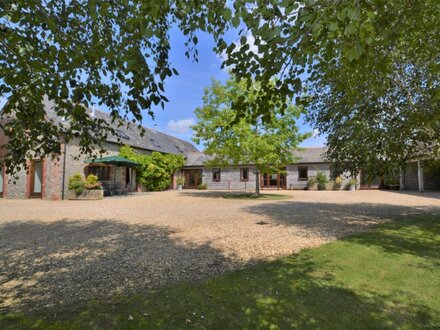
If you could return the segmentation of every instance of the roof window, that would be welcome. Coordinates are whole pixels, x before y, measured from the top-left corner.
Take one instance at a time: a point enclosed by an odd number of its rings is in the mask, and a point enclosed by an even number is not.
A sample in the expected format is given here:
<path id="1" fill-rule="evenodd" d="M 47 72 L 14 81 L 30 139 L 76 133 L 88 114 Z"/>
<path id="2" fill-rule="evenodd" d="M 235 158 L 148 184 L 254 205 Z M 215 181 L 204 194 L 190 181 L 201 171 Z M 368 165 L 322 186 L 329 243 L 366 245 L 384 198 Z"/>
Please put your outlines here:
<path id="1" fill-rule="evenodd" d="M 154 143 L 153 144 L 157 146 L 157 147 L 161 147 L 160 146 L 157 141 L 152 138 L 150 138 L 150 141 Z"/>
<path id="2" fill-rule="evenodd" d="M 119 129 L 116 130 L 116 131 L 118 134 L 118 136 L 124 139 L 129 140 L 130 138 L 125 132 Z"/>

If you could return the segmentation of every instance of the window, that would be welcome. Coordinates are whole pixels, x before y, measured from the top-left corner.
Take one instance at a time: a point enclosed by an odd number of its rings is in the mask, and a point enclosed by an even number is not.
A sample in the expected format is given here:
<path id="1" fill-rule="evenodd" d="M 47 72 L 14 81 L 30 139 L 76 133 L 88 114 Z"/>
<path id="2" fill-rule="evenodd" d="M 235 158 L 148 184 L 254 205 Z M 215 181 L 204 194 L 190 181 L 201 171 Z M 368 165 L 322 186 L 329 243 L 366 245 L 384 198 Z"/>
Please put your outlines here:
<path id="1" fill-rule="evenodd" d="M 183 154 L 183 152 L 181 148 L 177 145 L 175 145 L 175 147 L 179 152 Z"/>
<path id="2" fill-rule="evenodd" d="M 123 131 L 119 129 L 116 129 L 116 132 L 119 134 L 117 134 L 120 138 L 128 140 L 130 139 L 128 135 Z"/>
<path id="3" fill-rule="evenodd" d="M 299 166 L 298 169 L 298 180 L 301 181 L 307 181 L 308 179 L 308 170 L 307 166 Z"/>
<path id="4" fill-rule="evenodd" d="M 160 147 L 160 146 L 157 141 L 152 138 L 150 138 L 150 141 L 153 142 L 154 145 L 158 147 Z"/>
<path id="5" fill-rule="evenodd" d="M 214 168 L 212 171 L 212 181 L 215 182 L 220 182 L 221 180 L 221 169 L 219 168 Z"/>
<path id="6" fill-rule="evenodd" d="M 89 174 L 93 174 L 97 176 L 99 180 L 110 180 L 110 167 L 108 166 L 89 166 Z"/>
<path id="7" fill-rule="evenodd" d="M 240 181 L 248 181 L 249 179 L 249 168 L 240 168 Z"/>

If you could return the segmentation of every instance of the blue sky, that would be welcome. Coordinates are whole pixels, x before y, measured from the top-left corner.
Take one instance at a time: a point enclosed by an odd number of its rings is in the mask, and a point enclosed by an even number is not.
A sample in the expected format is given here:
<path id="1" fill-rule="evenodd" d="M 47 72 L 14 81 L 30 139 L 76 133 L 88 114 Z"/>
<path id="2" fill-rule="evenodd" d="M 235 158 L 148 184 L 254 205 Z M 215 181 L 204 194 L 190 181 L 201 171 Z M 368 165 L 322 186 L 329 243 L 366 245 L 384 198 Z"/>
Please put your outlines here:
<path id="1" fill-rule="evenodd" d="M 189 127 L 196 119 L 194 113 L 194 109 L 202 105 L 203 89 L 211 83 L 211 77 L 224 82 L 228 77 L 226 71 L 220 69 L 221 64 L 221 60 L 213 51 L 214 43 L 212 37 L 207 34 L 198 34 L 198 40 L 199 62 L 193 62 L 184 56 L 185 49 L 184 44 L 185 39 L 179 31 L 173 30 L 171 33 L 171 48 L 170 59 L 172 64 L 179 72 L 179 76 L 173 76 L 166 81 L 165 88 L 165 94 L 170 102 L 165 105 L 165 109 L 158 107 L 155 109 L 155 118 L 154 122 L 150 117 L 144 117 L 143 124 L 148 127 L 154 128 L 165 133 L 190 141 L 193 133 Z M 325 142 L 325 138 L 321 136 L 307 139 L 300 145 L 304 147 L 323 146 Z M 301 119 L 298 123 L 301 132 L 312 132 L 312 128 L 306 124 Z M 198 146 L 201 151 L 203 146 Z"/>
<path id="2" fill-rule="evenodd" d="M 170 102 L 166 104 L 164 110 L 160 107 L 154 108 L 155 116 L 154 122 L 146 113 L 144 116 L 143 125 L 183 139 L 191 142 L 192 132 L 189 126 L 196 121 L 194 113 L 195 108 L 202 105 L 203 89 L 211 83 L 211 77 L 224 82 L 229 76 L 224 70 L 220 69 L 221 63 L 221 59 L 213 52 L 214 42 L 210 35 L 203 33 L 198 34 L 199 43 L 198 41 L 199 62 L 193 62 L 184 56 L 185 50 L 184 44 L 185 38 L 178 29 L 171 30 L 171 47 L 170 60 L 173 66 L 178 70 L 179 74 L 168 79 L 165 85 L 165 94 Z M 325 142 L 325 137 L 321 136 L 318 136 L 307 139 L 300 145 L 306 147 L 323 146 Z M 298 123 L 301 132 L 312 132 L 312 128 L 301 119 Z M 3 105 L 6 99 L 0 99 L 0 109 Z M 199 145 L 198 147 L 201 151 L 203 147 Z"/>

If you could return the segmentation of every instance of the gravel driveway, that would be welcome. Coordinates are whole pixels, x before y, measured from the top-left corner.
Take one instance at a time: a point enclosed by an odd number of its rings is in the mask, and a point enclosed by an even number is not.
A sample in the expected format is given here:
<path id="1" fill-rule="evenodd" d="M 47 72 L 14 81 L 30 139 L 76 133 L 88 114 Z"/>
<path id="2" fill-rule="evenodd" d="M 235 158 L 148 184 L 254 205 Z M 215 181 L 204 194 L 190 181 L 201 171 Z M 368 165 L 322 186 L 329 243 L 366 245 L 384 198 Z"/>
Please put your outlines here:
<path id="1" fill-rule="evenodd" d="M 130 294 L 180 281 L 189 281 L 215 276 L 229 270 L 296 252 L 305 247 L 314 247 L 342 236 L 368 229 L 371 224 L 401 215 L 436 213 L 440 211 L 440 193 L 411 194 L 380 191 L 335 192 L 293 191 L 279 192 L 290 195 L 291 199 L 276 201 L 261 201 L 224 199 L 214 192 L 184 191 L 184 192 L 169 191 L 135 196 L 108 198 L 101 201 L 66 201 L 54 202 L 39 200 L 0 200 L 0 311 L 30 311 L 58 304 L 76 304 L 95 298 L 107 298 L 117 294 Z"/>

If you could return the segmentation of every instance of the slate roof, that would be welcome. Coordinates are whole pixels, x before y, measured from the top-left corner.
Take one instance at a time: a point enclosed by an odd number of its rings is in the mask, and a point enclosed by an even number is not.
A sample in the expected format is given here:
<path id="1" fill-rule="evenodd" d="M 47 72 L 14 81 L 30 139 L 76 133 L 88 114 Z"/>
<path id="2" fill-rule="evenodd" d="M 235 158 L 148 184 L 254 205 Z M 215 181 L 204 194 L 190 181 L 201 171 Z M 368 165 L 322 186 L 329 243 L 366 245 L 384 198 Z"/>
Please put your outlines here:
<path id="1" fill-rule="evenodd" d="M 314 147 L 310 148 L 304 148 L 304 150 L 298 151 L 294 151 L 293 155 L 299 158 L 296 163 L 300 164 L 323 163 L 328 163 L 328 161 L 322 156 L 324 152 L 324 148 L 320 147 Z M 187 155 L 186 161 L 184 166 L 191 167 L 199 166 L 204 166 L 204 163 L 212 158 L 212 156 L 207 155 L 202 152 L 192 152 Z"/>
<path id="2" fill-rule="evenodd" d="M 156 151 L 164 153 L 180 154 L 185 155 L 191 152 L 198 152 L 198 149 L 191 143 L 177 138 L 150 128 L 144 127 L 145 131 L 143 136 L 140 135 L 140 131 L 136 124 L 130 124 L 127 128 L 125 124 L 120 127 L 111 123 L 111 119 L 109 114 L 105 112 L 89 108 L 87 111 L 91 116 L 94 112 L 94 117 L 104 119 L 118 131 L 121 138 L 119 142 L 117 136 L 110 135 L 106 138 L 108 142 L 119 144 L 126 144 L 136 148 L 152 151 Z M 45 100 L 45 106 L 48 119 L 57 124 L 62 122 L 62 118 L 60 118 L 55 114 L 53 101 Z"/>
<path id="3" fill-rule="evenodd" d="M 307 148 L 303 148 L 305 149 L 300 151 L 297 150 L 293 152 L 294 156 L 299 158 L 298 163 L 329 163 L 329 161 L 324 158 L 323 155 L 325 151 L 325 148 L 321 147 L 311 147 Z"/>

